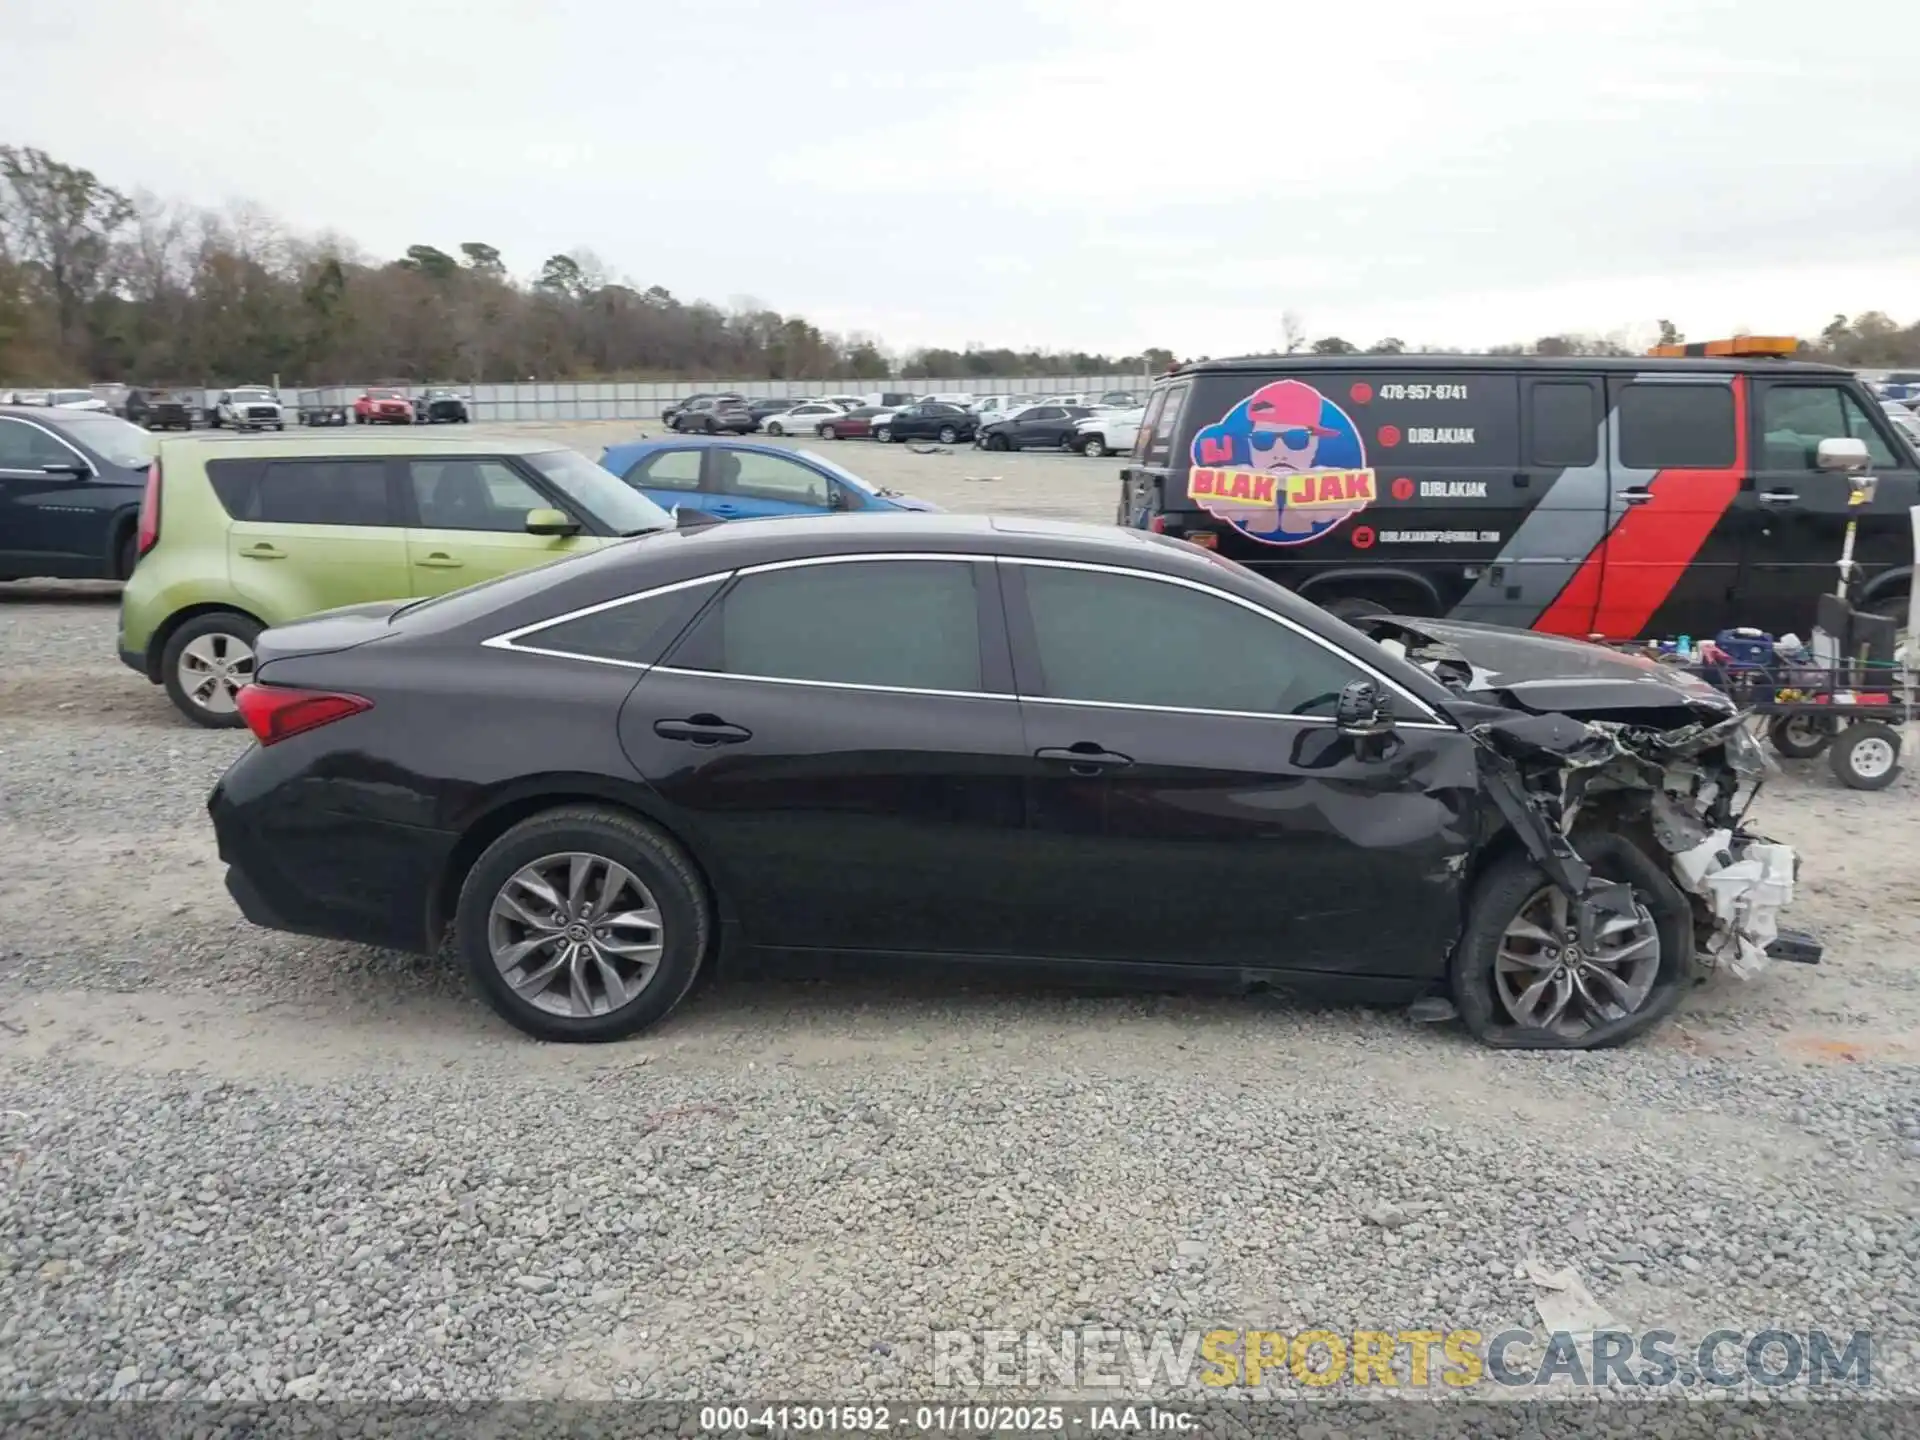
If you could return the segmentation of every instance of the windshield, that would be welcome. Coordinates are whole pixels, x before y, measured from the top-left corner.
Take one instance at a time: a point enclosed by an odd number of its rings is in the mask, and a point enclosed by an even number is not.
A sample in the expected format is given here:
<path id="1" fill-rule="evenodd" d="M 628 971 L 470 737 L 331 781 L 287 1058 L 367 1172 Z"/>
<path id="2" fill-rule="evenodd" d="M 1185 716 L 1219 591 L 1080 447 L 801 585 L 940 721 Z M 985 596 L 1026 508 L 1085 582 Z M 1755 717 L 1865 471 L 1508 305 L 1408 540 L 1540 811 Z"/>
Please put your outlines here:
<path id="1" fill-rule="evenodd" d="M 50 392 L 50 402 L 55 405 L 63 405 L 79 402 L 91 401 L 97 398 L 88 390 L 67 389 Z"/>
<path id="2" fill-rule="evenodd" d="M 398 399 L 403 398 L 398 391 L 386 389 L 369 391 L 369 397 L 373 399 Z"/>
<path id="3" fill-rule="evenodd" d="M 61 428 L 114 465 L 130 469 L 145 468 L 151 463 L 156 452 L 156 439 L 151 432 L 110 414 L 81 412 L 61 422 Z"/>
<path id="4" fill-rule="evenodd" d="M 528 462 L 575 504 L 620 535 L 673 528 L 674 520 L 661 508 L 597 464 L 572 450 L 561 449 L 527 456 Z"/>
<path id="5" fill-rule="evenodd" d="M 233 401 L 267 401 L 272 399 L 272 392 L 262 388 L 249 388 L 235 390 L 230 392 Z"/>

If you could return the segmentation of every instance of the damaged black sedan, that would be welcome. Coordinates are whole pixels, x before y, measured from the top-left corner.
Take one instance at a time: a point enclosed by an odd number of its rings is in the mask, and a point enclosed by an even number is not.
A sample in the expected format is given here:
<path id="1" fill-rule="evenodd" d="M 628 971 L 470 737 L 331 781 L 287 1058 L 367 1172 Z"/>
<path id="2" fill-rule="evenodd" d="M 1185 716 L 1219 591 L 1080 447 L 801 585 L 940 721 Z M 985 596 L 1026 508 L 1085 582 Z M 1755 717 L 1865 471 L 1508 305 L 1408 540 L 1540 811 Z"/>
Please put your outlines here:
<path id="1" fill-rule="evenodd" d="M 449 939 L 484 997 L 523 1031 L 555 1040 L 615 1039 L 661 1020 L 705 971 L 850 956 L 906 971 L 958 962 L 1412 1004 L 1499 1046 L 1585 1048 L 1618 1043 L 1658 1023 L 1710 969 L 1750 975 L 1772 957 L 1817 959 L 1817 946 L 1778 930 L 1798 869 L 1793 852 L 1745 825 L 1764 761 L 1728 701 L 1655 663 L 1522 632 L 1378 616 L 1364 635 L 1242 568 L 1162 536 L 1041 521 L 878 514 L 672 529 L 431 600 L 352 607 L 264 633 L 240 707 L 258 742 L 223 778 L 209 802 L 231 893 L 250 921 L 275 928 L 433 954 Z"/>

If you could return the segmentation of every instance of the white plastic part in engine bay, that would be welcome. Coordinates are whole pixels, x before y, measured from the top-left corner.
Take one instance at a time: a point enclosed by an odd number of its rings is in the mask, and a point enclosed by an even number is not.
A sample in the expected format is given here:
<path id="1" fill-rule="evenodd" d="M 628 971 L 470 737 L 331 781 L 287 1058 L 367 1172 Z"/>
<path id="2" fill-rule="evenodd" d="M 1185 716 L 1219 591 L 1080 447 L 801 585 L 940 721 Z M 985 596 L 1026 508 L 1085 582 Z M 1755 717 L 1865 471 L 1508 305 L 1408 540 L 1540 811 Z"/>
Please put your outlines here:
<path id="1" fill-rule="evenodd" d="M 1709 962 L 1743 980 L 1758 974 L 1768 963 L 1767 948 L 1778 935 L 1778 912 L 1792 904 L 1796 863 L 1794 849 L 1781 843 L 1741 841 L 1736 854 L 1731 830 L 1715 830 L 1696 846 L 1673 855 L 1673 869 L 1683 888 L 1705 900 L 1715 921 L 1716 931 L 1704 946 Z"/>

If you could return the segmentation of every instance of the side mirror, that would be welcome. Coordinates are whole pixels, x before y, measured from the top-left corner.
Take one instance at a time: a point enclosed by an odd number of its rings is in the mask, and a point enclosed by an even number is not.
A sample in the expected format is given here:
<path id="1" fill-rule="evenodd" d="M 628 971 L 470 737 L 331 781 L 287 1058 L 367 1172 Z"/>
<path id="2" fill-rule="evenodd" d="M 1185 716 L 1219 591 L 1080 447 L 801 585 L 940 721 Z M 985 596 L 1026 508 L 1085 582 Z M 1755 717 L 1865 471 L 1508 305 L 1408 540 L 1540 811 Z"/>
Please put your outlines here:
<path id="1" fill-rule="evenodd" d="M 53 477 L 79 480 L 90 478 L 93 473 L 91 467 L 79 460 L 49 463 L 42 467 L 43 473 Z"/>
<path id="2" fill-rule="evenodd" d="M 846 511 L 851 509 L 850 497 L 844 489 L 834 485 L 830 491 L 826 507 L 833 511 Z"/>
<path id="3" fill-rule="evenodd" d="M 1865 470 L 1871 460 L 1865 441 L 1854 438 L 1833 437 L 1820 440 L 1817 449 L 1817 468 L 1823 471 L 1855 473 Z"/>
<path id="4" fill-rule="evenodd" d="M 562 536 L 576 534 L 581 527 L 579 523 L 558 509 L 548 508 L 539 508 L 528 511 L 524 527 L 529 534 L 548 536 Z"/>
<path id="5" fill-rule="evenodd" d="M 1336 727 L 1344 734 L 1355 736 L 1377 736 L 1389 733 L 1394 729 L 1394 719 L 1390 705 L 1374 681 L 1364 680 L 1350 683 L 1340 691 L 1335 714 Z"/>

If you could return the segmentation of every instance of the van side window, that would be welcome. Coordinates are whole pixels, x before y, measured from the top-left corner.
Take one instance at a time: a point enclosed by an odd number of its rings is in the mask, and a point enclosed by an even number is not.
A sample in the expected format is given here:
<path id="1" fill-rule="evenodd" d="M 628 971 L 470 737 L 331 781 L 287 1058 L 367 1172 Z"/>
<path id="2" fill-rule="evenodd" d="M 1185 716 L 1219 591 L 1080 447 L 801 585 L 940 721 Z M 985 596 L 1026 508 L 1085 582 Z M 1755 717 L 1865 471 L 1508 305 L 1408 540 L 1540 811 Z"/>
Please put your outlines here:
<path id="1" fill-rule="evenodd" d="M 1538 382 L 1531 386 L 1531 461 L 1534 465 L 1576 467 L 1594 464 L 1598 457 L 1598 422 L 1595 387 L 1590 383 Z"/>
<path id="2" fill-rule="evenodd" d="M 1191 383 L 1181 383 L 1162 391 L 1142 428 L 1138 443 L 1137 457 L 1153 463 L 1170 463 L 1171 447 L 1180 427 L 1181 416 L 1191 387 Z"/>
<path id="3" fill-rule="evenodd" d="M 1625 385 L 1618 396 L 1619 462 L 1627 468 L 1649 470 L 1676 468 L 1708 469 L 1730 466 L 1737 455 L 1732 387 L 1724 382 L 1706 384 L 1641 382 Z"/>

